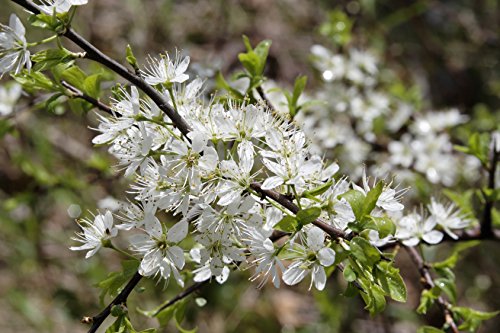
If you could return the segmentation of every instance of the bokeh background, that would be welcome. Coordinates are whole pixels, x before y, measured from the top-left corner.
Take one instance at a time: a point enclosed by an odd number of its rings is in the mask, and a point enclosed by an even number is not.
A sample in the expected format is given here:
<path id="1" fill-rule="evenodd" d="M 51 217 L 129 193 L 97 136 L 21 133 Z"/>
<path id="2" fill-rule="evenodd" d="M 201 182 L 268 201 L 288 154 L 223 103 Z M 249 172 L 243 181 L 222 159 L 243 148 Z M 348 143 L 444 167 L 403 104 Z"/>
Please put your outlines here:
<path id="1" fill-rule="evenodd" d="M 318 75 L 311 67 L 310 49 L 315 43 L 340 45 L 332 37 L 321 33 L 322 24 L 341 11 L 353 22 L 352 31 L 343 37 L 341 28 L 336 36 L 350 39 L 340 49 L 352 46 L 371 50 L 408 86 L 416 85 L 421 92 L 424 108 L 457 107 L 475 121 L 478 129 L 492 130 L 491 115 L 499 114 L 500 102 L 500 5 L 496 0 L 412 1 L 367 0 L 353 1 L 247 0 L 181 1 L 156 0 L 98 0 L 78 9 L 74 24 L 75 29 L 110 56 L 124 61 L 126 44 L 131 44 L 140 62 L 149 54 L 178 49 L 191 56 L 191 68 L 196 74 L 211 79 L 219 71 L 228 76 L 238 67 L 237 54 L 245 49 L 240 37 L 245 34 L 255 43 L 263 39 L 271 39 L 272 43 L 266 75 L 284 86 L 291 86 L 298 74 L 309 76 L 308 89 L 312 91 L 319 84 Z M 34 107 L 37 97 L 24 96 L 17 105 L 15 118 L 0 123 L 0 294 L 0 332 L 85 332 L 87 327 L 78 321 L 84 316 L 96 314 L 102 307 L 95 284 L 120 267 L 120 257 L 105 250 L 88 260 L 68 249 L 77 226 L 74 220 L 76 216 L 115 205 L 115 199 L 124 200 L 125 180 L 111 168 L 114 163 L 103 148 L 92 148 L 91 141 L 96 120 L 92 113 L 84 114 L 62 109 L 52 113 Z M 398 264 L 407 280 L 410 301 L 404 305 L 391 303 L 383 314 L 370 319 L 359 298 L 346 298 L 341 295 L 345 287 L 341 277 L 334 273 L 324 292 L 308 292 L 306 283 L 300 287 L 275 289 L 270 285 L 259 290 L 247 281 L 250 272 L 233 273 L 226 285 L 211 284 L 196 295 L 209 301 L 202 308 L 190 300 L 184 327 L 197 327 L 200 332 L 414 332 L 423 323 L 441 325 L 441 313 L 434 311 L 424 318 L 413 312 L 418 304 L 420 289 L 416 272 L 402 254 Z M 489 311 L 500 309 L 498 244 L 485 243 L 467 252 L 457 267 L 459 304 Z M 163 291 L 152 282 L 143 282 L 129 300 L 129 308 L 151 309 L 180 291 L 172 284 Z M 0 22 L 7 23 L 10 12 L 16 12 L 25 23 L 27 15 L 10 1 L 1 0 Z M 130 311 L 138 327 L 154 326 L 154 322 Z M 479 332 L 495 332 L 500 324 L 500 319 L 491 319 Z M 30 28 L 34 36 L 41 35 L 41 31 Z M 446 245 L 439 250 L 446 252 Z"/>

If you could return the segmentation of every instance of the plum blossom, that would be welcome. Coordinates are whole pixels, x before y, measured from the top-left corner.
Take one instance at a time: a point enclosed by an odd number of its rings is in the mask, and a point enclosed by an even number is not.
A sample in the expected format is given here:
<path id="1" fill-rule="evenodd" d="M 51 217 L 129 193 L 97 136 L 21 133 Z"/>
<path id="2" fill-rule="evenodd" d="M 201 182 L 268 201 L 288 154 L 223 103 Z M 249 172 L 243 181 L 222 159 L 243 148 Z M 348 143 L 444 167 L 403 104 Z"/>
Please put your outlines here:
<path id="1" fill-rule="evenodd" d="M 292 263 L 283 274 L 283 281 L 289 285 L 294 285 L 302 281 L 310 272 L 311 276 L 311 280 L 310 289 L 314 283 L 314 286 L 319 290 L 323 290 L 326 284 L 327 277 L 324 268 L 332 265 L 335 260 L 335 252 L 324 244 L 325 234 L 322 230 L 316 227 L 311 227 L 307 232 L 305 246 L 301 245 L 297 245 L 298 248 L 299 258 Z"/>
<path id="2" fill-rule="evenodd" d="M 452 229 L 463 229 L 469 226 L 472 221 L 463 217 L 463 216 L 457 208 L 452 202 L 446 206 L 439 202 L 435 198 L 431 197 L 431 203 L 427 206 L 430 213 L 430 217 L 435 220 L 436 223 L 443 228 L 443 229 L 450 237 L 454 239 L 458 239 L 458 236 L 454 233 L 453 233 Z"/>
<path id="3" fill-rule="evenodd" d="M 27 48 L 27 44 L 25 36 L 25 28 L 19 18 L 15 14 L 11 14 L 8 26 L 0 24 L 0 79 L 5 74 L 13 70 L 15 74 L 19 74 L 25 66 L 29 72 L 31 68 L 30 52 Z"/>
<path id="4" fill-rule="evenodd" d="M 434 218 L 430 218 L 416 212 L 414 212 L 401 218 L 397 223 L 398 227 L 395 236 L 397 239 L 401 240 L 404 245 L 409 246 L 415 246 L 422 240 L 429 244 L 437 244 L 443 239 L 443 233 L 435 229 L 437 222 Z"/>
<path id="5" fill-rule="evenodd" d="M 185 74 L 190 61 L 190 57 L 181 58 L 178 52 L 173 60 L 167 53 L 160 55 L 160 59 L 154 58 L 150 56 L 148 60 L 149 65 L 142 73 L 146 82 L 151 85 L 156 85 L 160 84 L 171 85 L 174 83 L 182 83 L 189 79 L 189 75 Z"/>
<path id="6" fill-rule="evenodd" d="M 20 97 L 21 97 L 22 89 L 21 85 L 15 83 L 10 85 L 4 86 L 0 86 L 0 117 L 4 117 L 10 115 L 14 110 L 15 105 Z"/>
<path id="7" fill-rule="evenodd" d="M 139 269 L 139 273 L 144 276 L 158 275 L 168 281 L 172 273 L 177 283 L 183 288 L 184 282 L 179 272 L 184 266 L 185 262 L 183 250 L 177 244 L 183 240 L 187 236 L 188 230 L 188 223 L 185 221 L 178 222 L 165 233 L 159 221 L 154 225 L 146 228 L 146 234 L 141 234 L 135 235 L 130 239 L 131 246 L 135 251 L 143 256 Z"/>
<path id="8" fill-rule="evenodd" d="M 87 4 L 89 0 L 40 0 L 44 4 L 37 7 L 45 14 L 52 15 L 54 12 L 60 14 L 68 12 L 72 6 L 79 6 Z"/>
<path id="9" fill-rule="evenodd" d="M 112 238 L 117 236 L 118 232 L 117 228 L 113 226 L 113 217 L 111 212 L 107 211 L 104 215 L 98 214 L 93 221 L 86 219 L 80 220 L 80 227 L 84 230 L 76 235 L 78 236 L 71 239 L 75 240 L 84 244 L 80 246 L 70 247 L 70 249 L 74 251 L 89 250 L 86 255 L 87 259 L 94 255 L 103 245 L 107 241 Z"/>

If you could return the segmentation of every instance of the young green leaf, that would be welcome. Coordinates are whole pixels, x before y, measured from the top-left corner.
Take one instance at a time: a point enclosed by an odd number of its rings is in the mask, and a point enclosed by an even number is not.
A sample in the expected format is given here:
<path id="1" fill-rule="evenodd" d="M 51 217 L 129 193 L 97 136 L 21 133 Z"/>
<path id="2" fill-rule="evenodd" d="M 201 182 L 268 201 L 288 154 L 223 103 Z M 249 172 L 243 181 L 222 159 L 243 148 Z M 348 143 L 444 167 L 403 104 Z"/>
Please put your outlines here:
<path id="1" fill-rule="evenodd" d="M 288 216 L 283 217 L 283 219 L 274 226 L 274 229 L 279 230 L 286 232 L 295 232 L 298 228 L 299 227 L 299 223 L 295 217 L 290 216 L 286 215 Z"/>
<path id="2" fill-rule="evenodd" d="M 365 239 L 360 237 L 355 237 L 350 241 L 349 246 L 350 246 L 352 255 L 362 264 L 371 267 L 376 263 L 380 261 L 380 252 Z"/>
<path id="3" fill-rule="evenodd" d="M 406 287 L 398 269 L 392 266 L 392 263 L 385 261 L 380 261 L 376 267 L 375 273 L 375 277 L 378 282 L 379 286 L 381 286 L 385 293 L 390 296 L 394 300 L 400 302 L 406 302 L 407 294 Z"/>
<path id="4" fill-rule="evenodd" d="M 296 214 L 296 218 L 299 224 L 303 226 L 304 225 L 311 223 L 317 219 L 320 216 L 321 212 L 321 208 L 317 207 L 310 207 L 303 210 L 301 210 Z"/>

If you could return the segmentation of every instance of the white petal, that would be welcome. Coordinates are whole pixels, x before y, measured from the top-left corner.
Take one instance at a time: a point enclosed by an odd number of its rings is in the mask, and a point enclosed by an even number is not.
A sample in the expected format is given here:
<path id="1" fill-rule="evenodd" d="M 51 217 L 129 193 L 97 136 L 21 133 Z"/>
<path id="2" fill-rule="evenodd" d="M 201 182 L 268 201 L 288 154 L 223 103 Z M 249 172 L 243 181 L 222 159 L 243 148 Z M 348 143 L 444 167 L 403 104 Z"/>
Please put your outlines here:
<path id="1" fill-rule="evenodd" d="M 424 241 L 430 244 L 438 244 L 443 238 L 443 233 L 439 231 L 435 230 L 433 230 L 423 235 L 423 237 L 422 237 Z"/>
<path id="2" fill-rule="evenodd" d="M 181 248 L 177 246 L 173 246 L 168 249 L 169 259 L 171 259 L 175 265 L 178 269 L 182 269 L 184 266 L 185 262 L 184 253 L 182 249 Z"/>
<path id="3" fill-rule="evenodd" d="M 321 249 L 318 253 L 318 259 L 321 264 L 322 265 L 326 267 L 330 266 L 334 263 L 335 259 L 335 253 L 333 249 L 325 247 Z"/>
<path id="4" fill-rule="evenodd" d="M 187 135 L 192 141 L 192 150 L 198 153 L 201 152 L 206 145 L 207 143 L 207 139 L 203 133 L 197 132 L 191 132 Z"/>
<path id="5" fill-rule="evenodd" d="M 278 186 L 279 186 L 284 183 L 284 180 L 280 177 L 276 176 L 272 176 L 272 177 L 267 178 L 262 185 L 262 189 L 266 190 L 270 190 L 275 188 Z"/>
<path id="6" fill-rule="evenodd" d="M 184 239 L 187 235 L 189 226 L 187 221 L 180 221 L 168 230 L 167 235 L 167 240 L 170 242 L 174 243 L 178 243 Z"/>
<path id="7" fill-rule="evenodd" d="M 314 269 L 312 274 L 314 282 L 314 284 L 317 290 L 323 290 L 326 284 L 326 280 L 327 280 L 326 274 L 324 268 L 318 265 L 316 265 Z"/>
<path id="8" fill-rule="evenodd" d="M 314 251 L 318 251 L 324 247 L 324 244 L 325 234 L 322 230 L 317 227 L 313 226 L 307 232 L 307 246 Z"/>
<path id="9" fill-rule="evenodd" d="M 306 271 L 298 267 L 300 266 L 292 264 L 284 273 L 282 277 L 283 281 L 288 285 L 294 285 L 298 283 L 303 280 L 306 275 Z"/>

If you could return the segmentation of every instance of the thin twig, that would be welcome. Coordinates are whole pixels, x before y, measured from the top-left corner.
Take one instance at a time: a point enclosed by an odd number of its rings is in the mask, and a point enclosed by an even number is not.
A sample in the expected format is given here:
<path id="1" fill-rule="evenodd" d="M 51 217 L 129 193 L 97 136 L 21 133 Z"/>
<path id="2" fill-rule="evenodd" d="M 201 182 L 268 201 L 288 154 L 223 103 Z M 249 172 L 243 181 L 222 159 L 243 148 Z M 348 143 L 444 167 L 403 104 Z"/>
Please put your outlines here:
<path id="1" fill-rule="evenodd" d="M 250 186 L 253 190 L 262 195 L 270 198 L 289 210 L 293 213 L 297 213 L 299 211 L 299 207 L 292 202 L 288 197 L 276 191 L 272 190 L 268 190 L 262 189 L 262 185 L 254 181 Z M 342 230 L 334 227 L 328 224 L 320 219 L 317 219 L 311 223 L 313 224 L 321 229 L 333 238 L 335 239 L 340 238 L 348 239 L 348 235 Z"/>
<path id="2" fill-rule="evenodd" d="M 65 81 L 61 81 L 61 85 L 68 89 L 71 93 L 70 97 L 79 98 L 84 100 L 91 104 L 100 110 L 112 115 L 112 110 L 109 106 L 94 98 L 84 93 L 78 89 L 67 82 Z"/>
<path id="3" fill-rule="evenodd" d="M 260 97 L 264 102 L 269 109 L 273 112 L 276 112 L 276 110 L 270 101 L 267 97 L 264 91 L 263 90 L 262 86 L 258 86 L 256 89 Z"/>
<path id="4" fill-rule="evenodd" d="M 415 264 L 418 268 L 419 271 L 422 278 L 421 281 L 424 289 L 430 289 L 435 286 L 434 281 L 431 275 L 428 267 L 419 253 L 416 248 L 412 247 L 405 247 L 411 259 Z M 451 305 L 448 301 L 443 298 L 444 297 L 439 296 L 437 300 L 439 306 L 443 314 L 445 321 L 452 333 L 459 333 L 457 325 L 449 309 Z"/>
<path id="5" fill-rule="evenodd" d="M 185 298 L 193 293 L 197 291 L 210 282 L 210 280 L 206 280 L 204 281 L 195 283 L 174 297 L 166 303 L 159 308 L 153 315 L 154 316 L 158 315 L 160 312 L 172 305 Z"/>

